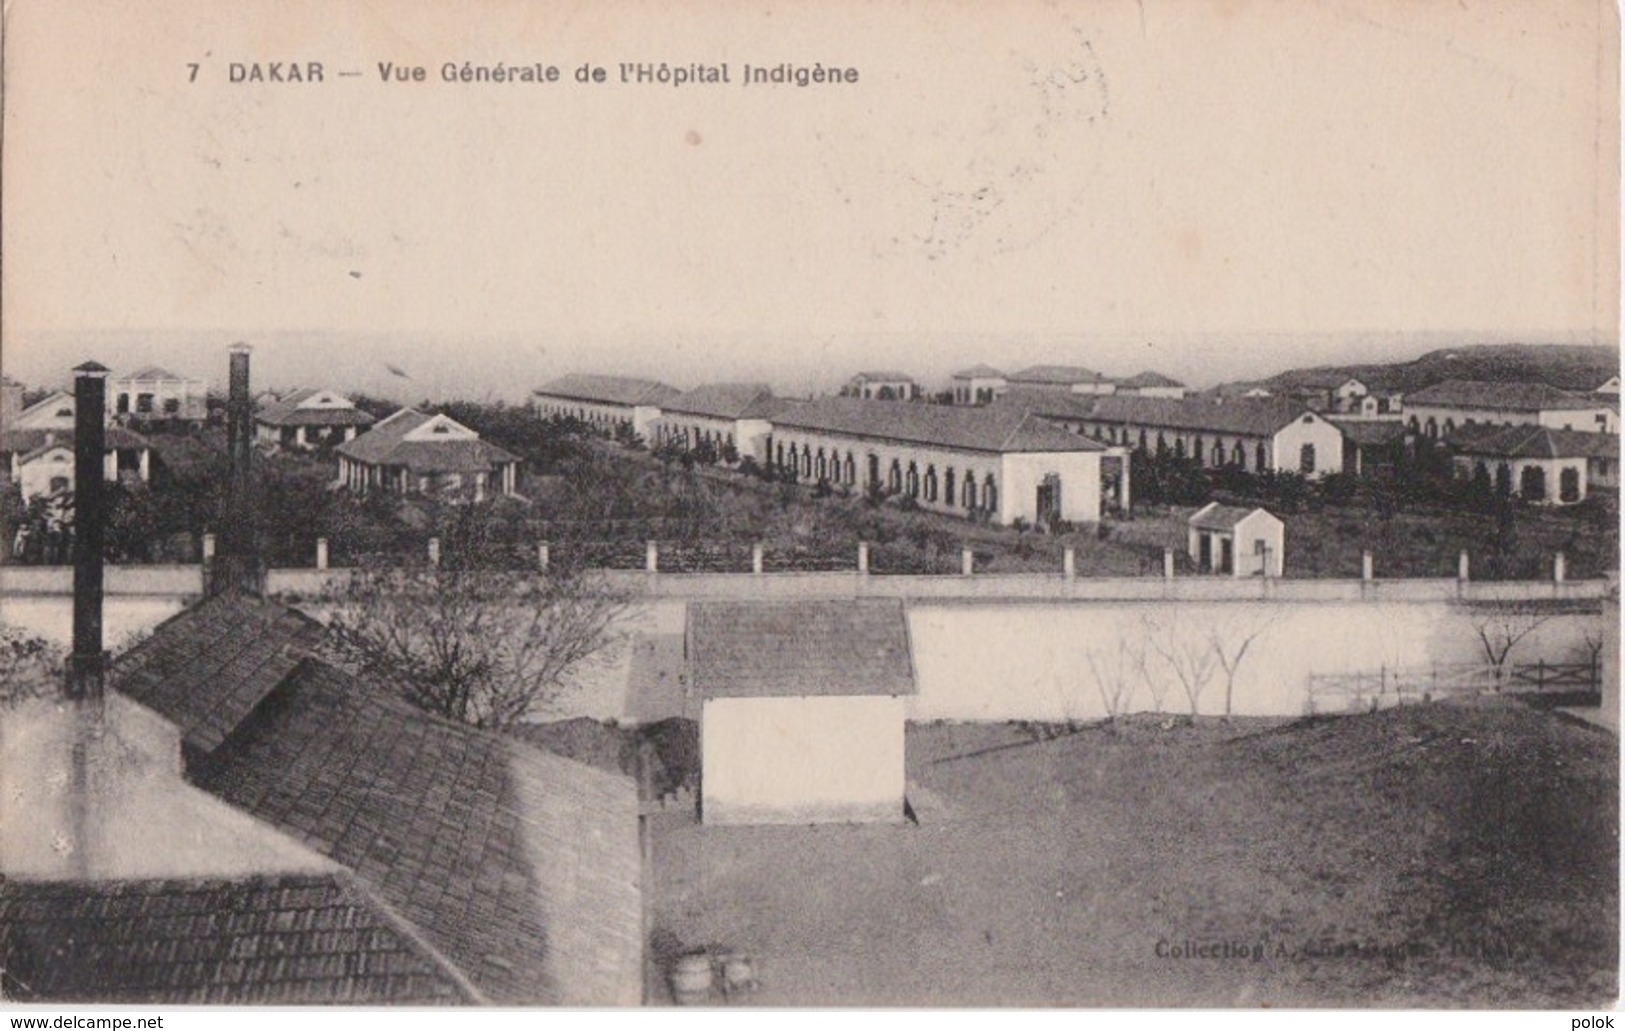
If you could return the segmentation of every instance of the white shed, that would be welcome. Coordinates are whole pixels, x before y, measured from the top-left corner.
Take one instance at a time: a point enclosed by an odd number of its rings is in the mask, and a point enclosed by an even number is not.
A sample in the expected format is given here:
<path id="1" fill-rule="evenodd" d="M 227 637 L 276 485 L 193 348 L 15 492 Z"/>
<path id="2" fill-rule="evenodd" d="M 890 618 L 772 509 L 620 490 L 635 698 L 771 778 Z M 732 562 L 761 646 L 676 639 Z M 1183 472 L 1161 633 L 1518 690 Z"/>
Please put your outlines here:
<path id="1" fill-rule="evenodd" d="M 1249 509 L 1212 502 L 1195 513 L 1189 520 L 1189 554 L 1199 572 L 1219 575 L 1280 577 L 1284 565 L 1284 522 L 1262 508 Z"/>
<path id="2" fill-rule="evenodd" d="M 775 603 L 693 603 L 689 605 L 686 640 L 690 690 L 701 706 L 701 809 L 704 822 L 712 824 L 847 822 L 899 822 L 904 818 L 906 697 L 917 692 L 904 608 L 896 599 Z"/>

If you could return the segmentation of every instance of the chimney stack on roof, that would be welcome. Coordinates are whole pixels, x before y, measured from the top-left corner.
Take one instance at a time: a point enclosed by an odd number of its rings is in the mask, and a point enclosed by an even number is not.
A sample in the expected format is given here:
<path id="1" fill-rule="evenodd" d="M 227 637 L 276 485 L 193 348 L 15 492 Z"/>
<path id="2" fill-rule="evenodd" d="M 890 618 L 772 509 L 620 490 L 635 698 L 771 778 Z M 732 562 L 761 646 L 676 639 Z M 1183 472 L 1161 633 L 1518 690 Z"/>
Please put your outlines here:
<path id="1" fill-rule="evenodd" d="M 75 368 L 74 492 L 74 532 L 73 541 L 74 575 L 72 649 L 68 664 L 67 687 L 69 698 L 99 708 L 102 703 L 104 672 L 103 639 L 103 555 L 106 519 L 103 463 L 105 451 L 106 378 L 110 370 L 96 362 L 88 362 Z"/>
<path id="2" fill-rule="evenodd" d="M 210 571 L 209 590 L 213 594 L 232 587 L 257 591 L 259 587 L 257 555 L 253 530 L 252 429 L 253 402 L 250 392 L 250 345 L 236 342 L 229 349 L 229 388 L 227 414 L 228 455 L 230 464 L 227 500 L 219 540 L 219 553 Z"/>

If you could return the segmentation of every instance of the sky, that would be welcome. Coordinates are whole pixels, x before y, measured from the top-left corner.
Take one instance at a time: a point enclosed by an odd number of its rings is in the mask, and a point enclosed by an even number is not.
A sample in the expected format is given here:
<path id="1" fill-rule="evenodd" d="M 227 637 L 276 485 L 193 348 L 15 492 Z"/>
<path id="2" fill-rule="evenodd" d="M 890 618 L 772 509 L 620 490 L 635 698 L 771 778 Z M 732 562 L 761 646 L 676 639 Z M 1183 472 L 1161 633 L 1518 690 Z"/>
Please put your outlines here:
<path id="1" fill-rule="evenodd" d="M 231 341 L 254 344 L 256 380 L 423 397 L 520 397 L 549 378 L 576 370 L 652 375 L 684 387 L 719 379 L 766 379 L 787 394 L 831 389 L 860 368 L 901 368 L 935 385 L 964 364 L 1076 363 L 1121 376 L 1153 367 L 1198 386 L 1309 364 L 1410 358 L 1434 347 L 1484 341 L 1618 343 L 1618 32 L 1612 4 L 1596 0 L 1478 3 L 1471 0 L 978 2 L 427 2 L 11 0 L 6 10 L 0 365 L 25 382 L 56 382 L 89 357 L 120 369 L 153 362 L 218 382 Z M 620 83 L 621 63 L 730 65 L 730 85 Z M 558 83 L 445 83 L 443 64 L 558 65 Z M 856 68 L 855 84 L 741 85 L 744 65 Z M 231 66 L 316 61 L 322 83 L 231 82 Z M 425 82 L 381 82 L 379 63 L 425 69 Z M 602 85 L 574 81 L 583 63 L 606 68 Z"/>

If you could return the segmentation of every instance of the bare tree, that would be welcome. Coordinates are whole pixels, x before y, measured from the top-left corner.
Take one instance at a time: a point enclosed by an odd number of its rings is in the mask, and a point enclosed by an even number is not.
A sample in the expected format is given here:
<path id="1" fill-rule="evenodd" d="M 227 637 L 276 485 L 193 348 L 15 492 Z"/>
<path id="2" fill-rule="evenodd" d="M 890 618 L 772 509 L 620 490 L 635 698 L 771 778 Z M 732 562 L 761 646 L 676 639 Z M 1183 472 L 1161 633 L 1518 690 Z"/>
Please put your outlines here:
<path id="1" fill-rule="evenodd" d="M 1128 710 L 1136 682 L 1145 677 L 1146 651 L 1143 643 L 1119 637 L 1113 650 L 1091 650 L 1085 655 L 1088 665 L 1109 720 L 1125 714 Z"/>
<path id="2" fill-rule="evenodd" d="M 1209 641 L 1197 631 L 1177 623 L 1157 624 L 1153 621 L 1157 631 L 1148 636 L 1149 647 L 1160 657 L 1176 677 L 1189 704 L 1191 715 L 1199 714 L 1199 699 L 1214 675 L 1217 660 Z"/>
<path id="3" fill-rule="evenodd" d="M 1155 617 L 1148 614 L 1141 616 L 1141 632 L 1139 636 L 1138 652 L 1140 660 L 1137 667 L 1137 671 L 1145 685 L 1152 704 L 1152 711 L 1160 713 L 1165 712 L 1164 702 L 1167 696 L 1169 685 L 1166 681 L 1154 675 L 1149 662 L 1148 644 L 1164 632 L 1162 626 Z"/>
<path id="4" fill-rule="evenodd" d="M 1268 624 L 1261 621 L 1226 621 L 1215 624 L 1209 631 L 1208 640 L 1225 678 L 1224 689 L 1224 716 L 1231 717 L 1233 710 L 1233 690 L 1236 676 L 1252 645 L 1268 628 Z"/>
<path id="5" fill-rule="evenodd" d="M 1496 690 L 1500 690 L 1506 678 L 1508 660 L 1516 646 L 1551 618 L 1551 613 L 1524 603 L 1510 602 L 1498 602 L 1475 608 L 1472 624 L 1481 646 L 1482 653 L 1492 672 Z"/>
<path id="6" fill-rule="evenodd" d="M 425 566 L 370 567 L 356 571 L 330 622 L 329 651 L 334 660 L 397 687 L 408 701 L 438 715 L 476 726 L 502 728 L 553 706 L 573 685 L 573 675 L 622 640 L 621 622 L 631 602 L 596 573 L 560 568 L 539 572 Z"/>

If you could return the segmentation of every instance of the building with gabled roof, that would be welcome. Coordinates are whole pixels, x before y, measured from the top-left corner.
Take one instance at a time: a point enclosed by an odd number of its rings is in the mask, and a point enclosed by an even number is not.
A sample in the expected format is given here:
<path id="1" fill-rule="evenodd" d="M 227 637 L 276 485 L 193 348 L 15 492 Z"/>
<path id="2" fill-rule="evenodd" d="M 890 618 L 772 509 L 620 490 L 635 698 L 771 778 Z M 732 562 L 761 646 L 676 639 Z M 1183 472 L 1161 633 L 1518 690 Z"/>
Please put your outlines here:
<path id="1" fill-rule="evenodd" d="M 1042 364 L 1030 366 L 1010 374 L 1007 379 L 1009 387 L 1064 391 L 1088 394 L 1112 394 L 1118 389 L 1116 382 L 1098 371 L 1079 366 Z"/>
<path id="2" fill-rule="evenodd" d="M 1451 453 L 1453 470 L 1462 479 L 1478 479 L 1497 490 L 1536 504 L 1572 504 L 1582 500 L 1596 487 L 1618 488 L 1619 442 L 1617 435 L 1562 430 L 1530 425 L 1461 427 L 1442 443 Z"/>
<path id="3" fill-rule="evenodd" d="M 1151 370 L 1146 370 L 1134 375 L 1116 380 L 1116 393 L 1144 397 L 1183 398 L 1188 392 L 1186 385 L 1177 380 Z"/>
<path id="4" fill-rule="evenodd" d="M 784 476 L 850 490 L 907 496 L 922 508 L 1009 524 L 1021 520 L 1032 525 L 1099 522 L 1107 507 L 1126 507 L 1129 499 L 1129 471 L 1125 452 L 1076 436 L 1018 409 L 1005 406 L 900 405 L 846 398 L 830 398 L 793 405 L 775 418 L 768 444 L 770 464 Z"/>
<path id="5" fill-rule="evenodd" d="M 1264 509 L 1233 506 L 1210 502 L 1191 516 L 1188 521 L 1189 556 L 1199 572 L 1232 577 L 1258 576 L 1280 577 L 1284 568 L 1284 522 Z"/>
<path id="6" fill-rule="evenodd" d="M 688 606 L 685 640 L 690 698 L 700 709 L 702 753 L 702 819 L 708 823 L 899 822 L 904 818 L 906 701 L 918 691 L 904 606 L 896 599 L 769 603 L 694 602 Z"/>
<path id="7" fill-rule="evenodd" d="M 201 424 L 207 417 L 207 384 L 202 380 L 180 375 L 158 366 L 146 366 L 124 376 L 111 378 L 108 383 L 107 395 L 109 414 L 121 420 L 158 421 L 186 421 Z"/>
<path id="8" fill-rule="evenodd" d="M 75 434 L 71 424 L 72 397 L 69 397 L 69 426 L 64 429 L 7 429 L 0 432 L 0 467 L 18 487 L 24 500 L 68 492 L 73 489 L 75 461 L 73 443 Z M 105 429 L 103 471 L 107 482 L 126 480 L 151 482 L 153 447 L 148 438 L 120 426 L 112 426 Z"/>
<path id="9" fill-rule="evenodd" d="M 1208 396 L 1180 399 L 1122 396 L 1072 396 L 1045 391 L 1010 392 L 1001 402 L 1103 443 L 1159 454 L 1186 456 L 1209 468 L 1231 466 L 1253 472 L 1295 472 L 1314 477 L 1343 471 L 1344 438 L 1337 426 L 1302 404 L 1284 399 L 1233 400 L 1220 402 Z"/>
<path id="10" fill-rule="evenodd" d="M 660 415 L 661 405 L 681 392 L 677 388 L 652 380 L 619 376 L 572 373 L 552 380 L 532 392 L 532 407 L 543 418 L 570 418 L 589 424 L 606 435 L 629 431 L 646 440 L 650 434 L 650 423 Z"/>
<path id="11" fill-rule="evenodd" d="M 893 370 L 860 371 L 844 385 L 840 392 L 840 396 L 877 400 L 894 400 L 911 401 L 921 397 L 921 389 L 917 381 L 905 373 Z"/>
<path id="12" fill-rule="evenodd" d="M 486 1001 L 503 1005 L 628 1005 L 642 998 L 642 940 L 637 792 L 632 780 L 546 753 L 516 738 L 447 721 L 415 708 L 386 686 L 345 673 L 311 654 L 308 621 L 280 605 L 239 595 L 203 603 L 166 622 L 114 668 L 113 686 L 145 700 L 185 736 L 188 778 L 217 799 L 293 838 L 353 877 L 358 888 L 378 899 L 410 934 Z"/>
<path id="13" fill-rule="evenodd" d="M 663 404 L 659 418 L 650 427 L 656 446 L 676 443 L 689 450 L 706 447 L 714 449 L 720 462 L 735 462 L 750 456 L 757 464 L 765 461 L 764 442 L 771 429 L 771 419 L 790 403 L 775 396 L 766 383 L 714 383 L 703 385 L 668 398 Z"/>
<path id="14" fill-rule="evenodd" d="M 978 405 L 991 403 L 1008 386 L 1008 380 L 1003 372 L 984 363 L 957 371 L 951 376 L 954 405 Z"/>
<path id="15" fill-rule="evenodd" d="M 376 423 L 371 430 L 334 448 L 339 460 L 339 482 L 358 493 L 380 490 L 401 494 L 430 494 L 442 497 L 482 500 L 490 493 L 516 495 L 519 457 L 480 439 L 477 433 L 443 414 L 427 414 L 404 408 Z"/>
<path id="16" fill-rule="evenodd" d="M 1406 395 L 1407 425 L 1413 434 L 1431 439 L 1451 436 L 1458 428 L 1482 425 L 1537 425 L 1559 430 L 1619 433 L 1619 413 L 1614 403 L 1602 396 L 1573 393 L 1545 383 L 1456 380 L 1447 380 Z"/>
<path id="17" fill-rule="evenodd" d="M 255 414 L 255 435 L 261 443 L 289 449 L 309 450 L 336 446 L 352 439 L 376 421 L 372 415 L 357 408 L 353 401 L 336 391 L 314 388 L 301 388 L 261 406 Z"/>

